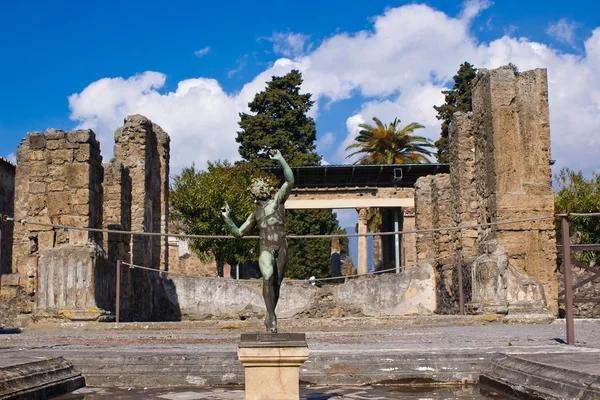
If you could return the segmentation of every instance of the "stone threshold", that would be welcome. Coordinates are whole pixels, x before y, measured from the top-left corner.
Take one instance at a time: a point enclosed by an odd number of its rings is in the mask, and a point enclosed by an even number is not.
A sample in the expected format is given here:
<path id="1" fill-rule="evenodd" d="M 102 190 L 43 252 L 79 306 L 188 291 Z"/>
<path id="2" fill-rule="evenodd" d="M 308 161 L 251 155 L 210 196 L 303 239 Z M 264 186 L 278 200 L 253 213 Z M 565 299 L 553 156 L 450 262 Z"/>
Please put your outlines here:
<path id="1" fill-rule="evenodd" d="M 0 400 L 15 400 L 44 399 L 68 393 L 85 386 L 85 378 L 78 372 L 62 357 L 53 358 L 35 357 L 24 356 L 17 359 L 0 359 Z"/>
<path id="2" fill-rule="evenodd" d="M 538 354 L 506 355 L 493 361 L 491 367 L 480 376 L 480 383 L 492 387 L 517 398 L 522 399 L 600 399 L 600 353 L 594 352 L 586 353 Z"/>

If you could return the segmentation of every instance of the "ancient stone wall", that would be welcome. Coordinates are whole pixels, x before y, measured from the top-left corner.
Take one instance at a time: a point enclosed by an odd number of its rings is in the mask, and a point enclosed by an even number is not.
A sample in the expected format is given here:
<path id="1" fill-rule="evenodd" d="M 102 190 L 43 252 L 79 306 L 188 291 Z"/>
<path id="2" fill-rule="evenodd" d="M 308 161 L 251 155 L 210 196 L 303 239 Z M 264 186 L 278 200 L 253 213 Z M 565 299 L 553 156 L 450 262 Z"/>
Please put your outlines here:
<path id="1" fill-rule="evenodd" d="M 430 175 L 418 179 L 415 184 L 415 212 L 416 216 L 415 223 L 417 230 L 431 229 L 435 227 L 434 219 L 433 198 L 433 184 L 434 176 Z M 432 266 L 436 257 L 434 242 L 434 232 L 416 233 L 416 239 L 417 259 L 418 263 L 425 263 Z"/>
<path id="2" fill-rule="evenodd" d="M 540 69 L 516 73 L 509 66 L 490 71 L 484 70 L 479 72 L 473 91 L 473 119 L 476 132 L 475 151 L 475 162 L 477 198 L 481 222 L 488 222 L 553 215 L 554 211 L 554 195 L 551 184 L 549 114 L 546 69 Z M 555 233 L 552 219 L 539 221 L 491 227 L 481 231 L 479 241 L 497 239 L 499 247 L 507 252 L 510 263 L 520 271 L 542 283 L 549 308 L 553 314 L 557 312 L 556 251 Z"/>
<path id="3" fill-rule="evenodd" d="M 16 166 L 4 159 L 0 158 L 0 215 L 14 216 L 14 195 Z M 1 240 L 0 247 L 0 274 L 10 274 L 12 271 L 11 267 L 12 249 L 13 223 L 0 221 Z"/>
<path id="4" fill-rule="evenodd" d="M 31 312 L 35 301 L 37 312 L 49 307 L 58 310 L 72 305 L 84 314 L 88 311 L 95 316 L 102 314 L 102 310 L 91 310 L 87 298 L 102 298 L 101 287 L 84 282 L 78 276 L 93 275 L 97 281 L 110 278 L 95 271 L 95 265 L 102 264 L 103 254 L 98 250 L 102 240 L 98 233 L 81 230 L 65 230 L 33 223 L 54 224 L 82 227 L 100 228 L 102 219 L 102 191 L 103 169 L 101 163 L 100 148 L 93 132 L 89 130 L 64 131 L 51 129 L 45 132 L 30 132 L 18 148 L 15 195 L 15 218 L 28 220 L 26 225 L 14 224 L 13 269 L 19 276 L 20 284 L 30 296 L 31 303 L 26 311 Z M 89 262 L 72 266 L 54 262 L 45 264 L 44 260 L 54 259 L 53 254 L 65 248 L 88 248 Z M 54 291 L 54 285 L 47 279 L 40 280 L 40 276 L 53 276 L 57 281 L 76 282 L 77 290 Z"/>
<path id="5" fill-rule="evenodd" d="M 473 118 L 472 113 L 456 112 L 453 116 L 449 129 L 449 154 L 451 169 L 450 182 L 452 188 L 453 218 L 455 226 L 478 224 L 478 207 L 475 177 L 475 132 L 473 128 Z M 477 246 L 478 228 L 471 228 L 452 232 L 454 247 L 462 252 L 462 257 L 468 259 L 475 257 L 477 253 Z"/>
<path id="6" fill-rule="evenodd" d="M 125 118 L 124 125 L 115 131 L 114 159 L 127 167 L 131 186 L 130 230 L 138 232 L 168 233 L 168 207 L 169 137 L 160 127 L 141 115 L 134 115 Z M 130 276 L 126 276 L 126 282 L 131 282 L 130 292 L 135 294 L 135 300 L 127 309 L 129 314 L 140 320 L 149 320 L 157 309 L 155 302 L 158 297 L 156 284 L 158 275 L 144 273 L 138 270 L 129 270 Z M 159 270 L 166 270 L 168 266 L 168 238 L 163 236 L 134 235 L 127 252 L 133 264 Z"/>
<path id="7" fill-rule="evenodd" d="M 554 195 L 551 185 L 550 160 L 550 144 L 546 71 L 541 69 L 518 73 L 508 66 L 493 71 L 481 70 L 473 87 L 473 113 L 454 113 L 449 134 L 450 177 L 439 175 L 420 178 L 415 186 L 416 224 L 418 229 L 480 224 L 500 221 L 553 215 Z M 466 299 L 472 297 L 471 309 L 483 313 L 486 305 L 495 304 L 488 311 L 542 314 L 548 311 L 539 299 L 546 299 L 549 311 L 555 314 L 557 310 L 556 246 L 552 219 L 540 221 L 465 229 L 449 233 L 441 232 L 417 234 L 418 261 L 432 264 L 439 274 L 437 288 L 438 312 L 456 312 L 458 299 L 457 250 L 461 250 L 463 262 L 463 289 Z M 493 243 L 494 251 L 480 250 L 490 247 Z"/>

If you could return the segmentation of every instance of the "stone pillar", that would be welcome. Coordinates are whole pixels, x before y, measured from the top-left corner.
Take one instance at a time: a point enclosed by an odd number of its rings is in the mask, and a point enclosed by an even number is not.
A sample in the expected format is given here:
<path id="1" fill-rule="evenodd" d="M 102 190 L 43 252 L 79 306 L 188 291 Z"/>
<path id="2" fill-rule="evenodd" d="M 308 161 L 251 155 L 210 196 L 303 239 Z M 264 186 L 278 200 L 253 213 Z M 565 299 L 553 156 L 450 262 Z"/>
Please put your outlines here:
<path id="1" fill-rule="evenodd" d="M 478 211 L 477 192 L 475 182 L 475 133 L 472 113 L 455 112 L 452 117 L 452 121 L 449 128 L 449 154 L 451 170 L 450 175 L 450 181 L 452 189 L 452 199 L 454 210 L 453 220 L 456 225 L 473 225 L 478 223 Z M 464 258 L 471 258 L 477 256 L 477 242 L 478 232 L 477 227 L 454 232 L 452 236 L 457 250 L 461 249 Z"/>
<path id="2" fill-rule="evenodd" d="M 368 273 L 368 240 L 367 236 L 359 236 L 358 239 L 358 274 L 363 274 Z M 362 208 L 358 210 L 358 234 L 366 234 L 368 230 L 367 229 L 367 208 Z"/>
<path id="3" fill-rule="evenodd" d="M 299 400 L 299 366 L 307 360 L 309 354 L 304 334 L 289 333 L 291 334 L 242 334 L 238 352 L 238 356 L 245 369 L 245 400 Z"/>
<path id="4" fill-rule="evenodd" d="M 451 196 L 450 176 L 447 174 L 438 174 L 434 176 L 432 194 L 434 227 L 439 228 L 454 226 Z M 452 264 L 454 260 L 454 254 L 450 244 L 452 231 L 436 231 L 433 236 L 435 245 L 436 260 L 436 264 L 441 265 Z"/>
<path id="5" fill-rule="evenodd" d="M 161 127 L 153 123 L 151 127 L 157 138 L 157 148 L 160 165 L 160 170 L 159 174 L 160 178 L 160 195 L 159 199 L 160 203 L 160 220 L 157 222 L 160 226 L 160 232 L 165 234 L 169 232 L 169 193 L 170 137 Z M 169 242 L 167 236 L 162 236 L 159 241 L 160 267 L 164 270 L 168 270 L 169 256 Z"/>
<path id="6" fill-rule="evenodd" d="M 168 225 L 168 187 L 169 139 L 167 134 L 158 126 L 142 115 L 133 115 L 125 118 L 123 126 L 115 131 L 114 159 L 128 167 L 132 187 L 131 206 L 131 230 L 138 232 L 166 232 Z M 129 253 L 134 264 L 158 270 L 165 269 L 168 262 L 168 241 L 166 237 L 133 235 Z M 133 290 L 136 300 L 132 305 L 134 318 L 147 319 L 152 315 L 154 298 L 153 289 L 158 275 L 148 271 L 135 270 L 132 277 Z"/>
<path id="7" fill-rule="evenodd" d="M 132 192 L 131 181 L 128 168 L 119 161 L 104 164 L 104 195 L 103 212 L 104 216 L 103 225 L 104 229 L 129 231 L 131 227 L 131 196 Z M 105 233 L 103 241 L 110 265 L 115 268 L 117 260 L 129 263 L 131 259 L 130 251 L 131 245 L 131 234 Z M 131 320 L 130 310 L 133 299 L 133 270 L 123 265 L 120 270 L 120 320 Z"/>
<path id="8" fill-rule="evenodd" d="M 551 184 L 549 114 L 546 69 L 540 69 L 516 73 L 509 66 L 490 71 L 480 70 L 473 89 L 473 117 L 477 132 L 475 159 L 478 201 L 480 208 L 480 222 L 488 222 L 553 215 L 554 211 L 554 195 Z M 556 247 L 553 219 L 548 220 L 497 226 L 481 232 L 481 240 L 496 239 L 499 247 L 506 250 L 511 264 L 521 271 L 542 283 L 550 311 L 557 314 Z"/>
<path id="9" fill-rule="evenodd" d="M 402 234 L 401 245 L 402 249 L 401 253 L 402 255 L 402 266 L 410 268 L 416 266 L 417 262 L 416 233 Z M 405 231 L 416 230 L 415 217 L 415 207 L 407 207 L 402 209 L 403 217 L 403 225 L 402 230 Z"/>
<path id="10" fill-rule="evenodd" d="M 131 231 L 158 232 L 166 233 L 168 229 L 168 189 L 169 157 L 169 137 L 160 127 L 141 115 L 133 115 L 126 118 L 123 126 L 115 131 L 115 141 L 114 154 L 115 160 L 121 162 L 128 167 L 132 186 L 131 223 Z M 138 235 L 133 237 L 131 253 L 133 263 L 151 268 L 164 269 L 164 265 L 168 260 L 168 240 L 163 237 Z"/>
<path id="11" fill-rule="evenodd" d="M 434 176 L 430 175 L 418 179 L 415 184 L 415 221 L 416 229 L 421 230 L 434 228 L 433 189 L 433 182 Z M 418 263 L 426 263 L 433 266 L 435 258 L 434 233 L 426 232 L 426 233 L 416 233 L 416 241 L 417 259 Z"/>
<path id="12" fill-rule="evenodd" d="M 100 228 L 102 221 L 102 185 L 103 173 L 99 144 L 91 130 L 64 131 L 49 129 L 46 133 L 38 132 L 29 133 L 22 142 L 17 152 L 18 162 L 16 174 L 16 218 L 34 222 L 82 227 Z M 31 224 L 15 224 L 13 268 L 20 274 L 22 284 L 35 302 L 36 312 L 44 314 L 61 314 L 69 318 L 98 318 L 111 305 L 102 301 L 110 292 L 111 271 L 106 268 L 105 260 L 97 244 L 102 240 L 100 234 L 81 230 L 65 230 Z"/>

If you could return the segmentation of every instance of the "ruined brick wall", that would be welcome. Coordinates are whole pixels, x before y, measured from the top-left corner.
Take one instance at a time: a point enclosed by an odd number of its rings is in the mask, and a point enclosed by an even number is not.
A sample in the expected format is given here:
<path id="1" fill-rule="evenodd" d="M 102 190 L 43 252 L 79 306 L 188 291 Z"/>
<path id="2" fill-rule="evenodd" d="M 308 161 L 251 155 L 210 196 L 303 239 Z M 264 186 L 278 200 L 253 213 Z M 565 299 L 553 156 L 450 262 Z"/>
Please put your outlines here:
<path id="1" fill-rule="evenodd" d="M 450 182 L 452 189 L 453 218 L 455 226 L 478 224 L 479 213 L 475 180 L 475 133 L 473 125 L 473 117 L 471 112 L 467 113 L 457 112 L 453 114 L 449 130 L 449 154 L 451 170 L 450 175 Z M 478 228 L 472 228 L 459 231 L 454 231 L 452 235 L 455 249 L 461 249 L 463 258 L 471 259 L 477 255 L 477 246 Z"/>
<path id="2" fill-rule="evenodd" d="M 131 230 L 135 231 L 158 232 L 166 233 L 168 225 L 168 175 L 169 153 L 169 136 L 159 127 L 141 115 L 133 115 L 126 118 L 123 125 L 115 133 L 114 159 L 128 167 L 132 187 L 131 220 Z M 138 236 L 133 237 L 131 252 L 133 263 L 155 269 L 164 269 L 164 262 L 168 259 L 167 240 L 157 236 Z"/>
<path id="3" fill-rule="evenodd" d="M 415 224 L 417 230 L 454 226 L 450 181 L 450 177 L 447 173 L 420 177 L 415 184 Z M 436 266 L 443 265 L 449 257 L 453 257 L 453 248 L 451 244 L 451 231 L 416 233 L 417 259 L 419 263 L 426 263 Z"/>
<path id="4" fill-rule="evenodd" d="M 17 165 L 15 183 L 15 218 L 35 222 L 97 228 L 101 228 L 102 214 L 102 187 L 103 171 L 101 163 L 100 148 L 93 132 L 88 130 L 65 131 L 50 129 L 45 133 L 39 132 L 29 133 L 17 150 Z M 102 239 L 99 233 L 75 230 L 64 230 L 32 224 L 15 224 L 13 238 L 13 269 L 19 276 L 19 283 L 29 295 L 31 300 L 27 311 L 32 312 L 34 300 L 37 310 L 52 309 L 56 310 L 72 307 L 83 309 L 96 305 L 96 295 L 101 296 L 102 287 L 94 285 L 100 280 L 109 278 L 99 273 L 102 256 L 97 245 Z M 87 256 L 79 255 L 79 260 L 88 259 L 76 265 L 63 262 L 40 263 L 40 259 L 55 260 L 54 252 L 65 248 L 85 248 Z M 77 282 L 82 280 L 76 277 L 84 274 L 84 268 L 86 274 L 97 277 L 92 287 L 82 285 L 63 286 L 64 282 Z"/>
<path id="5" fill-rule="evenodd" d="M 14 200 L 15 180 L 16 166 L 0 157 L 0 215 L 14 216 Z M 0 257 L 0 274 L 9 274 L 12 272 L 11 265 L 12 253 L 13 227 L 12 223 L 0 221 L 1 238 Z"/>
<path id="6" fill-rule="evenodd" d="M 417 230 L 421 230 L 430 229 L 435 227 L 434 219 L 433 200 L 433 182 L 434 176 L 430 175 L 418 179 L 415 184 L 415 225 Z M 424 263 L 433 265 L 436 256 L 434 244 L 434 233 L 430 232 L 416 233 L 416 239 L 417 259 L 418 263 Z"/>
<path id="7" fill-rule="evenodd" d="M 168 233 L 168 205 L 169 137 L 160 127 L 141 115 L 133 115 L 125 118 L 123 126 L 115 131 L 114 159 L 127 167 L 131 184 L 131 209 L 130 230 L 138 232 Z M 135 295 L 135 300 L 128 309 L 128 313 L 139 320 L 151 319 L 157 308 L 154 304 L 160 295 L 156 293 L 158 274 L 132 270 L 127 278 L 131 285 L 130 291 Z M 128 254 L 133 264 L 160 270 L 166 270 L 169 260 L 168 251 L 168 241 L 166 237 L 142 235 L 133 235 Z"/>
<path id="8" fill-rule="evenodd" d="M 477 200 L 479 204 L 480 222 L 488 222 L 552 215 L 554 211 L 554 195 L 551 184 L 549 114 L 546 69 L 540 69 L 516 73 L 509 66 L 490 71 L 480 70 L 473 91 L 473 119 L 476 132 L 475 161 Z M 499 226 L 481 230 L 479 240 L 497 239 L 499 246 L 507 251 L 511 263 L 519 270 L 536 279 L 542 283 L 550 311 L 557 313 L 556 248 L 553 220 L 548 220 Z"/>

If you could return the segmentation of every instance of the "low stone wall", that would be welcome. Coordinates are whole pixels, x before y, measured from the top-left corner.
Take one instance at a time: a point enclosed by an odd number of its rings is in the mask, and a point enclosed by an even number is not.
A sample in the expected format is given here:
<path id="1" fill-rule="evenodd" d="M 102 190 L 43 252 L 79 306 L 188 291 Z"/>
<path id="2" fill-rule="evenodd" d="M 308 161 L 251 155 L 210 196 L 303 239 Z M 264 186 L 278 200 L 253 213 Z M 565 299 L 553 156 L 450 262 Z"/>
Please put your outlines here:
<path id="1" fill-rule="evenodd" d="M 278 316 L 282 318 L 340 317 L 357 316 L 395 316 L 432 314 L 435 309 L 434 277 L 432 267 L 428 265 L 410 269 L 398 274 L 378 274 L 349 279 L 343 284 L 316 286 L 303 281 L 283 280 L 280 299 L 277 309 Z M 160 280 L 171 308 L 176 308 L 180 311 L 182 319 L 192 320 L 203 319 L 241 319 L 264 316 L 264 305 L 261 280 L 238 280 L 213 277 L 193 277 L 181 275 L 171 275 L 162 273 Z"/>

